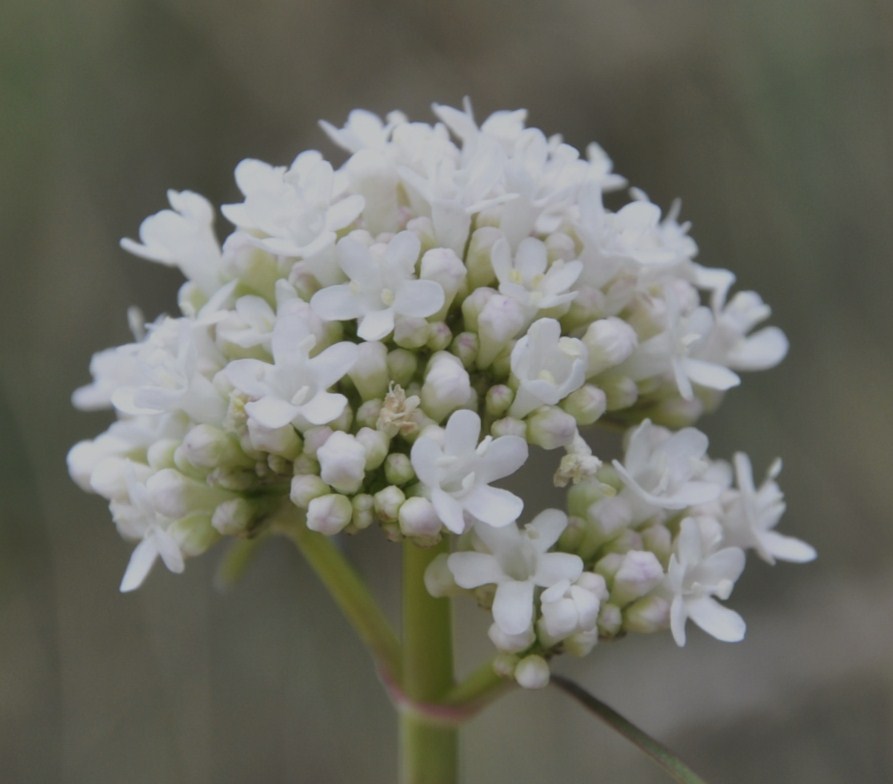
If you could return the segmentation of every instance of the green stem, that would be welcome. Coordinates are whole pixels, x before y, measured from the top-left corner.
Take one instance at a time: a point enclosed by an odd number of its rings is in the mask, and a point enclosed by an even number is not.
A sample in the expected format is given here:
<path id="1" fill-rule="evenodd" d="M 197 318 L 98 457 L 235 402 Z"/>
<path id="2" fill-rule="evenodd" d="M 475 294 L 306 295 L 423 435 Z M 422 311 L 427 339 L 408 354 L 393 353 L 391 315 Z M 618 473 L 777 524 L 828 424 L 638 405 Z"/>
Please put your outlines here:
<path id="1" fill-rule="evenodd" d="M 280 517 L 277 527 L 293 540 L 309 564 L 328 590 L 341 610 L 372 654 L 385 683 L 399 682 L 401 673 L 401 661 L 400 644 L 387 619 L 365 584 L 330 538 L 308 529 L 296 509 L 293 514 L 289 511 L 286 518 Z"/>
<path id="2" fill-rule="evenodd" d="M 413 708 L 414 702 L 421 706 L 439 702 L 453 686 L 451 607 L 448 599 L 431 597 L 424 585 L 424 572 L 435 556 L 448 549 L 448 542 L 445 538 L 438 547 L 422 548 L 407 539 L 403 546 L 403 662 L 402 693 L 406 702 L 401 706 L 400 727 L 400 784 L 455 784 L 457 777 L 458 737 L 456 728 L 438 723 L 433 717 Z"/>

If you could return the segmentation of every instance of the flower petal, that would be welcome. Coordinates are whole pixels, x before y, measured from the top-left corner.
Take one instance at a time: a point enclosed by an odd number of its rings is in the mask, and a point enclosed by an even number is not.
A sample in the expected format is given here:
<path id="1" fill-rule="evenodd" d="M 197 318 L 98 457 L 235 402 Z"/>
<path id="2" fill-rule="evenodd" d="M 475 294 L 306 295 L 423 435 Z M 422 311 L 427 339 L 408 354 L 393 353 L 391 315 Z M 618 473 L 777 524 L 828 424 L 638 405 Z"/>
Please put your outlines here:
<path id="1" fill-rule="evenodd" d="M 477 485 L 463 500 L 464 507 L 475 519 L 494 527 L 501 527 L 509 525 L 517 520 L 523 510 L 524 503 L 521 498 L 504 489 L 491 487 L 487 485 Z"/>
<path id="2" fill-rule="evenodd" d="M 499 583 L 495 595 L 492 609 L 494 620 L 500 630 L 507 634 L 520 634 L 528 630 L 532 624 L 534 584 L 529 581 L 511 581 Z"/>
<path id="3" fill-rule="evenodd" d="M 448 558 L 447 563 L 457 585 L 467 589 L 475 588 L 487 584 L 500 582 L 504 577 L 502 570 L 497 560 L 492 555 L 474 552 L 460 552 L 451 554 Z"/>
<path id="4" fill-rule="evenodd" d="M 695 599 L 690 599 L 685 602 L 688 617 L 703 630 L 720 641 L 729 642 L 737 642 L 743 639 L 746 629 L 746 624 L 740 615 L 736 612 L 719 604 L 716 600 L 710 597 L 702 597 Z"/>

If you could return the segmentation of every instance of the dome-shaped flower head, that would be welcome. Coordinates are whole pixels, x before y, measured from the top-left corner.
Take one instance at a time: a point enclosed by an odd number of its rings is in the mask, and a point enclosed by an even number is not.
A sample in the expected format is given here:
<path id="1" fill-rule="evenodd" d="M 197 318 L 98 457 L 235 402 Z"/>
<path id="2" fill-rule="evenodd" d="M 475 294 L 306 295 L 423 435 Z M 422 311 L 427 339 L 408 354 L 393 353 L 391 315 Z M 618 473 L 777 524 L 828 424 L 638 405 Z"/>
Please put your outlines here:
<path id="1" fill-rule="evenodd" d="M 567 515 L 556 509 L 546 509 L 522 529 L 512 525 L 497 529 L 481 525 L 475 526 L 475 534 L 490 552 L 461 552 L 450 555 L 447 562 L 457 584 L 464 588 L 474 588 L 489 584 L 497 585 L 493 606 L 494 621 L 502 632 L 508 635 L 522 634 L 531 627 L 533 618 L 534 587 L 548 588 L 559 583 L 570 584 L 582 575 L 583 563 L 579 556 L 566 553 L 548 553 L 567 525 Z"/>
<path id="2" fill-rule="evenodd" d="M 526 336 L 518 340 L 511 353 L 511 371 L 518 380 L 518 390 L 510 411 L 511 416 L 521 418 L 542 405 L 554 405 L 584 384 L 587 361 L 586 346 L 578 339 L 561 336 L 561 326 L 555 319 L 544 318 L 532 323 Z"/>
<path id="3" fill-rule="evenodd" d="M 507 490 L 491 487 L 490 483 L 513 473 L 526 462 L 528 455 L 528 444 L 519 436 L 486 437 L 479 443 L 481 420 L 475 412 L 463 409 L 451 414 L 443 434 L 442 443 L 427 435 L 420 436 L 412 446 L 411 463 L 443 524 L 454 533 L 463 533 L 466 527 L 466 517 L 497 527 L 507 526 L 517 520 L 523 509 L 523 500 Z"/>
<path id="4" fill-rule="evenodd" d="M 369 248 L 347 236 L 338 243 L 338 263 L 351 282 L 321 289 L 312 298 L 311 307 L 323 319 L 328 321 L 359 319 L 358 335 L 365 340 L 380 340 L 392 332 L 395 325 L 395 315 L 424 318 L 437 312 L 444 303 L 444 292 L 439 284 L 430 280 L 415 279 L 415 268 L 422 246 L 417 235 L 407 231 L 397 235 L 386 245 L 379 245 Z"/>

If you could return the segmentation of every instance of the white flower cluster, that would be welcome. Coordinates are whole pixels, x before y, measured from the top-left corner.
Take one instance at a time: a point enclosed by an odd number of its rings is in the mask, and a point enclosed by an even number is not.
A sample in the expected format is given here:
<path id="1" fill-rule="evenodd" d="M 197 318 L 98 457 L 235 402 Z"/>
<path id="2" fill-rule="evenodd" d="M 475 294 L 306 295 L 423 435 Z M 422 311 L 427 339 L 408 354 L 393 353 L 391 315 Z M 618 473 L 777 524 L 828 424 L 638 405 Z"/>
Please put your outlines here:
<path id="1" fill-rule="evenodd" d="M 681 646 L 687 618 L 720 640 L 740 640 L 745 624 L 723 605 L 743 567 L 746 547 L 765 559 L 810 560 L 812 548 L 773 531 L 784 507 L 774 468 L 757 489 L 747 457 L 736 454 L 733 467 L 706 458 L 707 437 L 689 426 L 740 380 L 737 372 L 769 368 L 782 360 L 788 345 L 780 329 L 759 326 L 770 310 L 753 291 L 729 296 L 733 274 L 695 263 L 697 249 L 675 207 L 665 215 L 639 191 L 616 213 L 604 207 L 603 193 L 625 185 L 599 146 L 581 153 L 558 138 L 525 126 L 525 111 L 496 112 L 479 126 L 470 112 L 436 105 L 434 125 L 354 111 L 342 129 L 322 123 L 328 135 L 351 155 L 337 170 L 316 151 L 302 153 L 286 168 L 247 159 L 238 165 L 235 178 L 245 200 L 221 208 L 235 229 L 221 245 L 213 228 L 214 212 L 207 200 L 192 192 L 169 192 L 170 208 L 143 221 L 137 241 L 121 243 L 135 255 L 181 269 L 187 279 L 179 295 L 181 315 L 135 326 L 136 342 L 96 354 L 91 367 L 94 381 L 73 396 L 80 409 L 114 408 L 118 418 L 102 436 L 76 445 L 69 454 L 70 473 L 81 486 L 108 499 L 120 534 L 137 543 L 120 588 L 136 589 L 158 558 L 174 573 L 221 538 L 261 536 L 284 504 L 304 510 L 308 528 L 330 535 L 380 526 L 391 539 L 410 538 L 424 546 L 452 536 L 451 553 L 434 561 L 425 578 L 434 595 L 470 593 L 493 612 L 490 638 L 501 653 L 497 666 L 527 687 L 546 683 L 549 657 L 562 651 L 584 655 L 600 638 L 669 628 Z M 528 520 L 521 497 L 493 484 L 522 468 L 532 447 L 563 450 L 553 481 L 569 488 L 567 510 L 548 509 Z M 600 421 L 629 426 L 624 459 L 604 464 L 586 444 L 580 429 Z"/>

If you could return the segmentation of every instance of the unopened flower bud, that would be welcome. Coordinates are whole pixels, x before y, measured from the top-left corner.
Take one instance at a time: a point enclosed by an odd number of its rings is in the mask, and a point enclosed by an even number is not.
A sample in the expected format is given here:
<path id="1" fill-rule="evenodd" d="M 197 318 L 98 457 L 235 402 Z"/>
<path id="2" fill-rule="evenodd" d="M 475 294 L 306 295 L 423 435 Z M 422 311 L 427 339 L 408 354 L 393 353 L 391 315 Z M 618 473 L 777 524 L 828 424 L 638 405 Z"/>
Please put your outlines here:
<path id="1" fill-rule="evenodd" d="M 304 434 L 304 447 L 303 454 L 317 459 L 318 450 L 326 443 L 333 433 L 332 429 L 327 426 L 309 428 Z"/>
<path id="2" fill-rule="evenodd" d="M 630 378 L 625 376 L 611 376 L 599 381 L 600 385 L 606 396 L 606 407 L 608 411 L 620 410 L 633 406 L 638 398 L 639 393 L 637 383 Z"/>
<path id="3" fill-rule="evenodd" d="M 650 595 L 642 598 L 627 607 L 623 613 L 623 627 L 628 631 L 639 633 L 651 633 L 665 629 L 669 626 L 669 619 L 670 603 L 667 598 L 657 595 Z"/>
<path id="4" fill-rule="evenodd" d="M 351 521 L 353 509 L 350 499 L 343 495 L 337 494 L 328 494 L 313 499 L 308 506 L 307 515 L 307 528 L 328 535 L 333 535 L 342 531 Z"/>
<path id="5" fill-rule="evenodd" d="M 521 332 L 527 322 L 527 317 L 523 308 L 517 300 L 500 294 L 494 294 L 488 300 L 480 312 L 478 319 L 478 331 L 480 346 L 476 363 L 479 368 L 487 368 L 501 353 L 509 353 L 513 338 Z"/>
<path id="6" fill-rule="evenodd" d="M 361 427 L 369 427 L 373 428 L 377 427 L 377 423 L 382 406 L 382 400 L 369 400 L 359 406 L 356 412 L 355 419 L 356 424 Z"/>
<path id="7" fill-rule="evenodd" d="M 191 479 L 174 469 L 164 469 L 150 476 L 146 482 L 146 487 L 153 505 L 157 511 L 166 516 L 175 519 L 184 517 L 194 512 L 207 510 L 209 514 L 218 504 L 232 497 L 228 492 Z"/>
<path id="8" fill-rule="evenodd" d="M 442 526 L 441 522 L 431 503 L 428 499 L 420 497 L 410 497 L 400 506 L 398 517 L 401 532 L 406 536 L 421 540 L 426 543 L 434 543 L 439 539 Z"/>
<path id="9" fill-rule="evenodd" d="M 663 525 L 654 525 L 639 531 L 643 544 L 644 548 L 654 553 L 658 559 L 667 562 L 672 551 L 672 536 L 669 530 Z"/>
<path id="10" fill-rule="evenodd" d="M 505 653 L 518 653 L 528 648 L 535 642 L 536 638 L 534 631 L 530 628 L 518 634 L 508 634 L 499 628 L 497 624 L 493 623 L 488 630 L 488 636 L 496 648 Z"/>
<path id="11" fill-rule="evenodd" d="M 473 232 L 470 239 L 466 256 L 466 265 L 468 269 L 469 286 L 473 291 L 492 284 L 496 279 L 491 260 L 492 247 L 498 240 L 503 238 L 502 232 L 493 227 L 482 227 Z"/>
<path id="12" fill-rule="evenodd" d="M 402 348 L 410 350 L 415 350 L 420 348 L 428 342 L 430 334 L 430 326 L 426 319 L 418 317 L 400 316 L 396 319 L 393 337 L 395 343 Z"/>
<path id="13" fill-rule="evenodd" d="M 562 232 L 553 232 L 546 237 L 545 242 L 549 260 L 553 262 L 557 260 L 570 261 L 575 259 L 579 256 L 574 239 L 567 234 Z"/>
<path id="14" fill-rule="evenodd" d="M 505 417 L 494 422 L 491 427 L 491 434 L 495 437 L 511 435 L 527 439 L 527 425 L 524 421 L 511 417 Z"/>
<path id="15" fill-rule="evenodd" d="M 208 469 L 224 465 L 249 465 L 250 461 L 246 457 L 233 438 L 220 429 L 207 424 L 200 424 L 191 428 L 186 435 L 175 456 L 177 462 L 184 460 L 191 466 Z"/>
<path id="16" fill-rule="evenodd" d="M 442 421 L 458 408 L 468 405 L 473 395 L 469 375 L 458 358 L 447 352 L 438 352 L 432 357 L 426 370 L 425 379 L 420 395 L 422 405 L 426 412 L 437 422 Z"/>
<path id="17" fill-rule="evenodd" d="M 590 384 L 586 384 L 573 392 L 561 402 L 561 406 L 565 411 L 573 416 L 579 425 L 583 426 L 592 424 L 598 420 L 606 410 L 606 395 L 602 390 Z"/>
<path id="18" fill-rule="evenodd" d="M 454 354 L 459 358 L 465 368 L 471 369 L 474 365 L 478 353 L 479 345 L 479 341 L 477 335 L 471 332 L 462 332 L 453 339 L 450 350 Z"/>
<path id="19" fill-rule="evenodd" d="M 486 413 L 492 417 L 498 417 L 503 415 L 509 408 L 514 398 L 514 392 L 510 387 L 504 384 L 497 384 L 490 387 L 487 391 L 485 401 L 485 407 Z"/>
<path id="20" fill-rule="evenodd" d="M 429 324 L 429 335 L 427 348 L 432 351 L 442 351 L 447 349 L 451 344 L 453 337 L 452 332 L 447 324 L 443 320 Z"/>
<path id="21" fill-rule="evenodd" d="M 582 339 L 588 351 L 587 377 L 592 377 L 611 367 L 618 365 L 627 359 L 632 353 L 638 343 L 638 338 L 635 330 L 624 321 L 615 317 L 609 317 L 595 321 L 589 326 Z"/>
<path id="22" fill-rule="evenodd" d="M 330 493 L 331 489 L 318 475 L 312 474 L 304 474 L 294 476 L 291 481 L 290 490 L 290 498 L 293 503 L 300 508 L 306 509 L 313 499 Z"/>
<path id="23" fill-rule="evenodd" d="M 614 637 L 620 631 L 623 621 L 622 611 L 615 605 L 611 603 L 602 603 L 599 611 L 598 630 L 600 635 L 606 637 Z"/>
<path id="24" fill-rule="evenodd" d="M 149 446 L 146 459 L 149 467 L 156 471 L 167 468 L 172 468 L 176 466 L 175 456 L 177 448 L 179 445 L 175 439 L 160 439 Z"/>
<path id="25" fill-rule="evenodd" d="M 690 400 L 674 397 L 663 399 L 650 411 L 650 416 L 653 422 L 674 429 L 681 429 L 694 423 L 702 416 L 705 410 L 704 402 L 696 396 Z"/>
<path id="26" fill-rule="evenodd" d="M 436 314 L 436 318 L 442 319 L 446 313 L 455 296 L 463 285 L 466 277 L 466 266 L 452 249 L 439 247 L 427 251 L 422 258 L 420 266 L 420 278 L 434 281 L 441 285 L 445 296 L 443 305 L 440 311 Z"/>
<path id="27" fill-rule="evenodd" d="M 664 571 L 660 563 L 653 553 L 646 551 L 629 551 L 624 556 L 619 568 L 615 573 L 611 590 L 611 602 L 619 606 L 623 607 L 648 593 L 664 579 Z"/>
<path id="28" fill-rule="evenodd" d="M 405 387 L 411 382 L 416 372 L 418 365 L 417 355 L 410 351 L 403 349 L 395 349 L 390 352 L 387 359 L 388 369 L 391 379 L 394 383 Z"/>
<path id="29" fill-rule="evenodd" d="M 359 531 L 368 528 L 374 521 L 374 500 L 372 496 L 364 493 L 355 495 L 352 500 L 353 513 L 351 519 L 350 528 L 354 531 Z"/>
<path id="30" fill-rule="evenodd" d="M 317 451 L 317 458 L 320 464 L 320 475 L 323 480 L 337 491 L 348 495 L 357 492 L 363 483 L 367 458 L 366 449 L 358 438 L 336 430 Z"/>
<path id="31" fill-rule="evenodd" d="M 192 557 L 202 554 L 219 539 L 219 534 L 210 522 L 210 515 L 202 513 L 188 515 L 178 520 L 169 526 L 166 532 L 173 537 L 184 555 Z"/>
<path id="32" fill-rule="evenodd" d="M 456 583 L 447 563 L 448 554 L 442 553 L 434 558 L 425 570 L 424 581 L 427 590 L 434 597 L 439 598 L 458 595 L 462 590 Z"/>
<path id="33" fill-rule="evenodd" d="M 319 473 L 319 464 L 315 457 L 312 457 L 308 454 L 302 453 L 293 461 L 293 471 L 294 475 L 311 475 Z"/>
<path id="34" fill-rule="evenodd" d="M 554 406 L 543 406 L 532 413 L 527 419 L 527 439 L 530 443 L 548 450 L 557 448 L 571 443 L 577 433 L 577 423 L 573 416 Z"/>
<path id="35" fill-rule="evenodd" d="M 244 498 L 235 498 L 228 500 L 217 506 L 213 513 L 211 520 L 213 527 L 222 535 L 236 536 L 244 533 L 248 528 L 254 517 L 254 506 Z"/>
<path id="36" fill-rule="evenodd" d="M 415 479 L 415 474 L 413 470 L 409 456 L 402 453 L 397 452 L 389 454 L 386 458 L 384 463 L 385 477 L 390 484 L 400 486 L 404 485 Z"/>
<path id="37" fill-rule="evenodd" d="M 391 485 L 381 490 L 374 495 L 374 506 L 376 514 L 384 523 L 395 523 L 398 519 L 400 508 L 406 499 L 403 491 L 395 486 Z"/>
<path id="38" fill-rule="evenodd" d="M 516 667 L 514 673 L 515 679 L 522 688 L 532 689 L 537 689 L 547 687 L 550 679 L 550 670 L 547 661 L 541 656 L 534 654 L 523 658 Z"/>
<path id="39" fill-rule="evenodd" d="M 462 311 L 464 323 L 467 329 L 473 332 L 477 332 L 479 327 L 479 316 L 489 300 L 496 295 L 496 291 L 490 288 L 475 288 L 470 293 L 462 302 Z"/>
<path id="40" fill-rule="evenodd" d="M 493 660 L 493 670 L 498 676 L 506 679 L 513 678 L 515 669 L 519 660 L 516 655 L 507 653 L 500 653 L 495 656 Z"/>
<path id="41" fill-rule="evenodd" d="M 268 428 L 249 418 L 247 424 L 250 445 L 253 449 L 264 452 L 275 453 L 287 458 L 294 458 L 301 452 L 301 440 L 294 428 L 290 425 L 278 428 Z"/>
<path id="42" fill-rule="evenodd" d="M 387 361 L 387 348 L 383 343 L 376 341 L 365 341 L 358 345 L 357 359 L 348 374 L 356 387 L 361 397 L 365 401 L 383 397 L 387 393 L 388 383 L 390 379 Z"/>
<path id="43" fill-rule="evenodd" d="M 563 651 L 573 656 L 580 657 L 588 655 L 598 642 L 599 630 L 597 627 L 593 629 L 579 631 L 562 640 Z"/>

